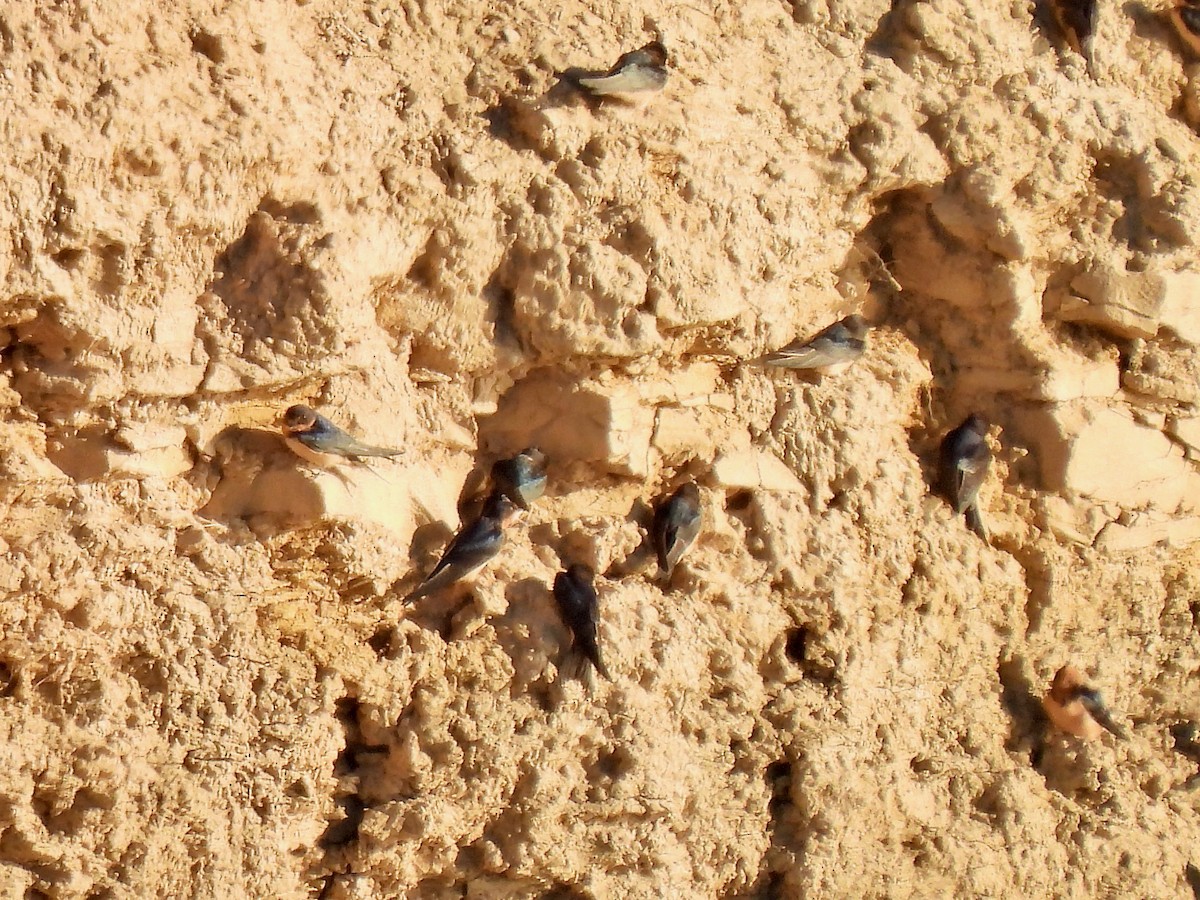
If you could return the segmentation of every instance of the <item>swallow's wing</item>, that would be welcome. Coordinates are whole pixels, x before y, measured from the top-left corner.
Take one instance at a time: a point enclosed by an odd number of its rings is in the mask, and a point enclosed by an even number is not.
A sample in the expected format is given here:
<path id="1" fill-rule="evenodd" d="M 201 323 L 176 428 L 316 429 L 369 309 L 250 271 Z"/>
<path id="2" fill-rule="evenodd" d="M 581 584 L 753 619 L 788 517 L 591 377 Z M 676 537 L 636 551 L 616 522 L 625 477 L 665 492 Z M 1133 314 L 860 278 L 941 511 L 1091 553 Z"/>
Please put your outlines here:
<path id="1" fill-rule="evenodd" d="M 977 498 L 990 466 L 990 452 L 983 440 L 958 458 L 956 468 L 955 508 L 960 514 L 975 504 Z"/>
<path id="2" fill-rule="evenodd" d="M 594 586 L 562 571 L 555 577 L 554 594 L 564 620 L 572 632 L 574 649 L 593 665 L 605 679 L 612 680 L 602 659 L 597 639 L 597 625 L 599 602 Z"/>
<path id="3" fill-rule="evenodd" d="M 566 572 L 560 572 L 555 579 L 553 592 L 563 618 L 573 634 L 577 636 L 594 628 L 594 610 L 599 605 L 594 587 Z"/>
<path id="4" fill-rule="evenodd" d="M 311 449 L 318 452 L 349 457 L 374 456 L 391 457 L 401 454 L 401 450 L 373 446 L 362 443 L 341 429 L 331 424 L 294 436 Z"/>
<path id="5" fill-rule="evenodd" d="M 799 369 L 809 369 L 822 368 L 852 361 L 862 355 L 865 346 L 864 342 L 848 337 L 842 338 L 832 335 L 823 334 L 803 344 L 794 343 L 768 355 L 763 359 L 763 363 L 770 366 Z"/>
<path id="6" fill-rule="evenodd" d="M 694 510 L 679 526 L 675 534 L 673 545 L 668 555 L 672 568 L 691 546 L 698 536 L 701 526 L 701 518 L 699 510 Z"/>
<path id="7" fill-rule="evenodd" d="M 608 95 L 652 91 L 661 89 L 666 83 L 666 74 L 664 70 L 637 65 L 624 65 L 603 76 L 578 78 L 578 84 L 597 95 Z"/>
<path id="8" fill-rule="evenodd" d="M 432 575 L 449 568 L 454 568 L 464 573 L 484 564 L 499 551 L 504 539 L 503 533 L 498 523 L 488 518 L 480 518 L 463 528 L 453 540 L 434 570 Z"/>
<path id="9" fill-rule="evenodd" d="M 388 448 L 364 444 L 354 440 L 354 447 L 351 455 L 358 457 L 372 457 L 393 458 L 402 454 L 404 450 L 393 448 Z"/>
<path id="10" fill-rule="evenodd" d="M 1091 39 L 1096 29 L 1099 5 L 1096 0 L 1050 0 L 1052 11 L 1068 45 L 1076 52 L 1089 59 Z"/>
<path id="11" fill-rule="evenodd" d="M 652 542 L 661 572 L 669 572 L 672 565 L 669 559 L 670 552 L 673 547 L 677 529 L 672 526 L 670 519 L 672 501 L 668 501 L 668 506 L 657 511 L 652 526 Z"/>
<path id="12" fill-rule="evenodd" d="M 499 523 L 487 518 L 480 518 L 466 526 L 456 535 L 433 570 L 421 585 L 409 595 L 408 600 L 414 600 L 433 592 L 458 580 L 488 562 L 500 549 L 505 539 Z"/>
<path id="13" fill-rule="evenodd" d="M 674 498 L 669 501 L 655 525 L 655 548 L 659 561 L 661 570 L 669 575 L 679 560 L 698 536 L 701 525 L 701 510 L 678 498 Z"/>
<path id="14" fill-rule="evenodd" d="M 1095 721 L 1118 738 L 1124 739 L 1126 735 L 1123 728 L 1114 721 L 1109 711 L 1103 702 L 1099 692 L 1093 689 L 1080 691 L 1079 699 Z"/>

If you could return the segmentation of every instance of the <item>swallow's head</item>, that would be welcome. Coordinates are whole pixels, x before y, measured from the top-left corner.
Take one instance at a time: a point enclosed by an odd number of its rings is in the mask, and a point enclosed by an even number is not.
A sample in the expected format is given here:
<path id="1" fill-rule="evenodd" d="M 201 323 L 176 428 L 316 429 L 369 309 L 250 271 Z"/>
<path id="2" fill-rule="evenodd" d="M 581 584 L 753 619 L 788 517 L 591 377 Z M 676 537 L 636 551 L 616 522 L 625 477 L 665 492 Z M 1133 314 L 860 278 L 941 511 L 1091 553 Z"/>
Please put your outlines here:
<path id="1" fill-rule="evenodd" d="M 698 505 L 700 501 L 700 490 L 697 484 L 693 481 L 689 481 L 680 487 L 676 492 L 676 496 L 694 505 Z"/>
<path id="2" fill-rule="evenodd" d="M 590 584 L 594 579 L 594 570 L 586 564 L 577 562 L 569 565 L 566 570 L 568 574 L 573 578 Z"/>
<path id="3" fill-rule="evenodd" d="M 286 410 L 283 419 L 283 431 L 287 434 L 305 433 L 312 430 L 317 422 L 317 413 L 309 407 L 304 405 L 294 405 Z"/>
<path id="4" fill-rule="evenodd" d="M 521 451 L 519 456 L 527 460 L 532 468 L 539 469 L 545 465 L 546 457 L 544 453 L 536 446 L 531 446 Z"/>
<path id="5" fill-rule="evenodd" d="M 990 426 L 987 420 L 977 414 L 973 413 L 964 420 L 963 426 L 969 430 L 981 436 L 986 436 Z"/>
<path id="6" fill-rule="evenodd" d="M 665 46 L 659 41 L 653 41 L 643 46 L 639 51 L 646 55 L 652 65 L 662 67 L 666 65 L 668 56 Z"/>
<path id="7" fill-rule="evenodd" d="M 1050 689 L 1050 696 L 1061 705 L 1067 704 L 1089 689 L 1086 677 L 1072 665 L 1068 664 L 1061 667 L 1056 673 L 1052 681 Z"/>
<path id="8" fill-rule="evenodd" d="M 506 523 L 515 517 L 519 512 L 519 508 L 503 491 L 495 490 L 485 499 L 482 512 L 483 516 L 497 520 L 502 524 Z"/>
<path id="9" fill-rule="evenodd" d="M 862 316 L 857 314 L 853 314 L 844 318 L 841 323 L 850 335 L 857 340 L 862 340 L 867 334 L 870 328 L 869 322 Z"/>

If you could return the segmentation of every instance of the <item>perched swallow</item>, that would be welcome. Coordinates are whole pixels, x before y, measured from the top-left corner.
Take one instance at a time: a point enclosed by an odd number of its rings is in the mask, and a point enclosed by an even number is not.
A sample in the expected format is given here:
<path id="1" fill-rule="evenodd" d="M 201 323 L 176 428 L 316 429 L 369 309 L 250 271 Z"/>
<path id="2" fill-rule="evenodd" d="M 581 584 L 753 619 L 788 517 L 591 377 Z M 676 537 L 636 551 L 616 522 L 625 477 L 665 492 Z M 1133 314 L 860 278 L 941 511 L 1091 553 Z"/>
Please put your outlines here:
<path id="1" fill-rule="evenodd" d="M 669 580 L 677 563 L 695 541 L 701 529 L 702 519 L 699 487 L 693 482 L 687 482 L 679 488 L 655 510 L 651 532 L 652 543 L 658 559 L 660 576 Z"/>
<path id="2" fill-rule="evenodd" d="M 1200 0 L 1181 0 L 1170 10 L 1169 17 L 1181 41 L 1193 54 L 1200 55 Z"/>
<path id="3" fill-rule="evenodd" d="M 491 468 L 492 489 L 501 492 L 521 509 L 528 510 L 532 502 L 540 498 L 545 492 L 547 481 L 545 466 L 546 457 L 538 448 L 532 447 L 524 450 L 512 458 L 496 461 Z"/>
<path id="4" fill-rule="evenodd" d="M 364 457 L 381 457 L 392 458 L 401 454 L 403 450 L 378 447 L 362 443 L 335 425 L 330 420 L 304 405 L 293 405 L 286 411 L 283 418 L 282 431 L 288 447 L 299 457 L 320 466 L 331 466 L 345 459 L 357 461 Z"/>
<path id="5" fill-rule="evenodd" d="M 828 327 L 806 342 L 797 340 L 764 358 L 763 363 L 770 366 L 797 369 L 810 369 L 825 374 L 834 374 L 843 370 L 862 355 L 866 348 L 866 340 L 870 325 L 861 315 L 850 315 Z"/>
<path id="6" fill-rule="evenodd" d="M 942 491 L 957 512 L 965 516 L 968 526 L 986 541 L 987 535 L 977 503 L 978 493 L 990 466 L 991 454 L 986 441 L 988 423 L 973 413 L 957 427 L 949 432 L 941 442 L 939 456 L 939 475 Z"/>
<path id="7" fill-rule="evenodd" d="M 1064 665 L 1055 675 L 1049 690 L 1042 700 L 1042 706 L 1051 722 L 1061 730 L 1085 740 L 1093 740 L 1100 736 L 1102 727 L 1123 740 L 1125 736 L 1123 729 L 1113 721 L 1097 690 L 1090 687 L 1082 673 L 1070 665 Z"/>
<path id="8" fill-rule="evenodd" d="M 668 77 L 667 64 L 667 51 L 661 42 L 653 41 L 634 51 L 628 52 L 619 57 L 614 66 L 604 76 L 578 77 L 578 83 L 595 95 L 610 95 L 658 91 L 664 87 Z"/>
<path id="9" fill-rule="evenodd" d="M 466 525 L 457 533 L 428 577 L 412 592 L 405 598 L 405 602 L 411 602 L 428 595 L 461 580 L 481 568 L 497 554 L 505 542 L 503 527 L 517 513 L 517 508 L 507 496 L 499 492 L 493 492 L 486 500 L 480 516 Z"/>
<path id="10" fill-rule="evenodd" d="M 553 593 L 561 615 L 573 634 L 572 649 L 593 665 L 606 680 L 612 680 L 610 675 L 602 660 L 597 641 L 597 625 L 599 610 L 598 596 L 593 583 L 594 574 L 588 566 L 576 563 L 556 575 L 553 586 Z"/>
<path id="11" fill-rule="evenodd" d="M 1046 0 L 1060 32 L 1068 47 L 1082 56 L 1089 66 L 1091 65 L 1091 46 L 1097 24 L 1099 7 L 1098 0 Z"/>

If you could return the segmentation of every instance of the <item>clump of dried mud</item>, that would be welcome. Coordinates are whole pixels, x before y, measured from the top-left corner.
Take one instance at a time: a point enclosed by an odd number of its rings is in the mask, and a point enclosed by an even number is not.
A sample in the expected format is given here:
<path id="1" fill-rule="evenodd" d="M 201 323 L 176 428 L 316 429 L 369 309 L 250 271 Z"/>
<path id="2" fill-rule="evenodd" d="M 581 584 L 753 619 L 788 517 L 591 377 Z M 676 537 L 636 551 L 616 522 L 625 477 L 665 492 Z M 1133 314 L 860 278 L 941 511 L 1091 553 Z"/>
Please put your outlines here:
<path id="1" fill-rule="evenodd" d="M 1197 73 L 1154 6 L 1102 6 L 1091 73 L 1028 3 L 681 3 L 283 2 L 173 5 L 135 1 L 13 5 L 0 14 L 3 222 L 0 682 L 0 885 L 5 897 L 411 897 L 1182 896 L 1199 889 L 1200 795 L 1186 724 L 1200 719 L 1200 466 L 1200 217 Z M 493 458 L 536 442 L 551 456 L 551 487 L 474 590 L 405 608 L 400 602 L 458 524 L 457 502 Z M 974 410 L 992 420 L 997 461 L 982 500 L 994 541 L 987 547 L 927 488 L 939 435 Z M 635 565 L 646 502 L 689 476 L 702 484 L 708 528 L 668 591 Z M 402 460 L 332 473 L 299 466 L 273 431 L 280 410 L 310 402 L 369 441 L 407 447 Z M 559 677 L 569 640 L 548 591 L 563 558 L 601 570 L 602 640 L 613 683 Z M 1067 659 L 1089 670 L 1130 735 L 1090 744 L 1040 732 L 1034 698 Z M 839 378 L 811 379 L 746 363 L 853 310 L 879 324 L 866 358 Z M 558 78 L 570 66 L 599 68 L 655 36 L 669 45 L 674 73 L 665 93 L 639 105 L 589 101 Z"/>

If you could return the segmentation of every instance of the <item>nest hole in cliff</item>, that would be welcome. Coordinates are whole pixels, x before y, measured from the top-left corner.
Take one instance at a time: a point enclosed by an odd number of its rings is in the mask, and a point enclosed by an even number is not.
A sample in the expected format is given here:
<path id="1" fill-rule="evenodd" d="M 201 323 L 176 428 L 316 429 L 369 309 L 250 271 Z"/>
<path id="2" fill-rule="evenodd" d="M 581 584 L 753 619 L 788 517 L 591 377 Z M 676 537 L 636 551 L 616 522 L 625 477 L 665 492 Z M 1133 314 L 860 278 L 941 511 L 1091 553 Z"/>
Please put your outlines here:
<path id="1" fill-rule="evenodd" d="M 1039 767 L 1044 751 L 1047 726 L 1047 721 L 1039 700 L 1024 672 L 1020 660 L 1008 659 L 998 665 L 997 674 L 1002 686 L 1001 703 L 1010 719 L 1010 731 L 1004 747 L 1011 753 L 1025 747 L 1029 747 L 1029 763 L 1035 768 Z"/>
<path id="2" fill-rule="evenodd" d="M 589 770 L 589 778 L 593 779 L 598 775 L 613 780 L 619 779 L 630 772 L 634 766 L 634 758 L 627 748 L 619 746 L 614 746 L 599 753 L 595 763 Z"/>
<path id="3" fill-rule="evenodd" d="M 593 894 L 577 885 L 559 882 L 539 896 L 539 900 L 594 900 Z"/>
<path id="4" fill-rule="evenodd" d="M 223 41 L 220 37 L 204 29 L 196 29 L 190 34 L 192 50 L 214 64 L 218 65 L 224 62 L 226 58 L 226 52 Z"/>
<path id="5" fill-rule="evenodd" d="M 749 490 L 739 490 L 730 494 L 727 498 L 725 504 L 725 508 L 727 512 L 736 513 L 746 512 L 750 507 L 754 498 L 754 493 Z"/>
<path id="6" fill-rule="evenodd" d="M 727 900 L 747 900 L 789 900 L 794 895 L 787 891 L 784 875 L 776 871 L 767 871 L 759 875 L 749 892 L 745 892 L 740 886 L 724 895 Z"/>
<path id="7" fill-rule="evenodd" d="M 386 753 L 386 747 L 368 745 L 363 739 L 359 722 L 361 706 L 356 696 L 348 695 L 338 699 L 335 704 L 335 715 L 345 734 L 345 744 L 334 760 L 333 773 L 340 786 L 333 798 L 336 809 L 334 817 L 328 820 L 326 828 L 318 839 L 318 846 L 327 852 L 356 841 L 361 823 L 368 807 L 357 790 L 345 790 L 346 786 L 358 786 L 362 763 L 359 757 L 369 754 Z"/>
<path id="8" fill-rule="evenodd" d="M 724 504 L 725 510 L 731 519 L 739 523 L 743 529 L 742 541 L 753 558 L 762 561 L 770 561 L 772 552 L 763 528 L 761 507 L 755 503 L 756 496 L 753 490 L 737 490 L 728 495 Z"/>
<path id="9" fill-rule="evenodd" d="M 783 637 L 783 652 L 787 659 L 799 668 L 801 676 L 806 680 L 820 685 L 827 689 L 836 685 L 839 680 L 835 663 L 822 652 L 820 647 L 815 642 L 815 636 L 810 626 L 797 626 L 786 631 Z"/>
<path id="10" fill-rule="evenodd" d="M 791 801 L 791 789 L 793 774 L 793 766 L 788 760 L 775 760 L 767 766 L 765 772 L 765 777 L 770 793 L 768 808 L 770 814 L 774 819 Z"/>
<path id="11" fill-rule="evenodd" d="M 807 658 L 809 635 L 808 629 L 803 626 L 788 630 L 785 639 L 785 655 L 793 662 L 797 664 L 803 664 Z"/>
<path id="12" fill-rule="evenodd" d="M 363 738 L 359 723 L 361 705 L 355 696 L 344 696 L 335 703 L 335 716 L 339 722 L 345 735 L 344 747 L 334 759 L 334 776 L 340 777 L 357 774 L 361 767 L 362 761 L 359 757 L 376 756 L 387 753 L 387 746 L 369 744 Z"/>
<path id="13" fill-rule="evenodd" d="M 69 271 L 73 271 L 79 268 L 83 262 L 86 256 L 86 252 L 83 248 L 77 247 L 67 247 L 52 254 L 51 257 L 54 262 L 62 268 Z"/>
<path id="14" fill-rule="evenodd" d="M 921 416 L 910 429 L 910 444 L 931 484 L 937 439 L 972 410 L 987 415 L 994 410 L 974 407 L 983 402 L 970 370 L 1007 358 L 1005 344 L 1017 339 L 1002 331 L 978 334 L 962 316 L 946 315 L 946 305 L 928 285 L 944 276 L 961 278 L 964 271 L 989 271 L 994 259 L 991 251 L 968 247 L 960 238 L 946 229 L 934 213 L 939 196 L 956 192 L 955 184 L 923 185 L 888 192 L 875 199 L 873 216 L 858 233 L 840 276 L 840 291 L 850 290 L 873 298 L 875 309 L 864 312 L 876 326 L 892 329 L 908 341 L 931 370 L 936 388 L 920 400 Z M 987 353 L 980 353 L 980 340 L 986 340 Z"/>
<path id="15" fill-rule="evenodd" d="M 350 794 L 334 800 L 340 818 L 330 819 L 325 830 L 318 839 L 318 845 L 324 850 L 347 845 L 357 841 L 359 832 L 367 806 L 357 794 Z"/>
<path id="16" fill-rule="evenodd" d="M 379 659 L 392 658 L 395 638 L 395 627 L 390 625 L 385 625 L 376 630 L 367 641 L 368 645 Z"/>

